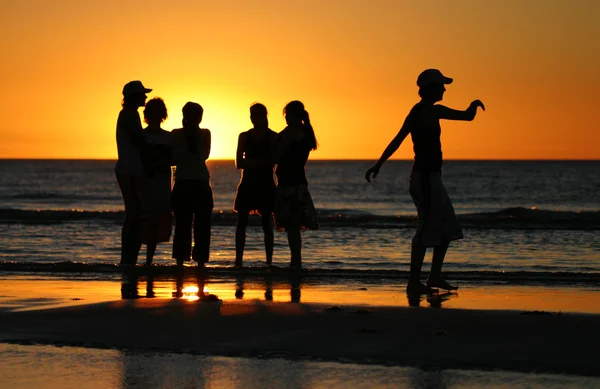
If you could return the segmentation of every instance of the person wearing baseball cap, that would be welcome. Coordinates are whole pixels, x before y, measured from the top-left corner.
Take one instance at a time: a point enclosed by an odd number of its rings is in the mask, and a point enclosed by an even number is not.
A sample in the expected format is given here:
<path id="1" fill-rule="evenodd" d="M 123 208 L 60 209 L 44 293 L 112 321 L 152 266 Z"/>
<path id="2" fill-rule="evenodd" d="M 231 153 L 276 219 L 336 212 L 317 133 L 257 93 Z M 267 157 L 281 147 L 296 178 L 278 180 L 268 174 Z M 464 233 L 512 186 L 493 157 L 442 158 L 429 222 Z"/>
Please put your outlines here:
<path id="1" fill-rule="evenodd" d="M 453 79 L 444 75 L 437 69 L 427 69 L 420 73 L 417 79 L 421 100 L 410 110 L 400 130 L 384 151 L 377 163 L 366 172 L 365 177 L 368 182 L 377 176 L 381 167 L 396 151 L 410 133 L 413 142 L 414 160 L 410 176 L 410 194 L 417 209 L 418 217 L 417 231 L 412 240 L 410 275 L 406 290 L 409 297 L 416 295 L 433 293 L 436 289 L 455 290 L 459 287 L 449 284 L 442 276 L 442 266 L 450 241 L 464 238 L 450 199 L 447 194 L 443 184 L 441 175 L 443 162 L 441 142 L 441 132 L 440 119 L 470 121 L 475 118 L 478 107 L 486 110 L 481 100 L 474 100 L 466 110 L 456 110 L 437 103 L 442 100 L 446 90 L 445 86 L 452 83 Z M 432 267 L 425 285 L 420 280 L 420 274 L 426 252 L 429 247 L 433 248 Z"/>
<path id="2" fill-rule="evenodd" d="M 145 141 L 138 109 L 144 106 L 147 98 L 146 93 L 152 92 L 139 81 L 131 81 L 124 85 L 122 92 L 123 96 L 122 107 L 117 120 L 116 135 L 118 158 L 115 168 L 116 177 L 123 197 L 125 209 L 125 218 L 122 230 L 121 255 L 121 266 L 135 266 L 141 245 L 141 201 L 144 173 L 141 157 L 141 150 L 144 145 Z"/>
<path id="3" fill-rule="evenodd" d="M 152 92 L 152 89 L 151 89 L 144 87 L 141 81 L 135 80 L 137 81 L 131 81 L 126 84 L 123 89 L 123 95 L 126 96 L 146 94 Z"/>

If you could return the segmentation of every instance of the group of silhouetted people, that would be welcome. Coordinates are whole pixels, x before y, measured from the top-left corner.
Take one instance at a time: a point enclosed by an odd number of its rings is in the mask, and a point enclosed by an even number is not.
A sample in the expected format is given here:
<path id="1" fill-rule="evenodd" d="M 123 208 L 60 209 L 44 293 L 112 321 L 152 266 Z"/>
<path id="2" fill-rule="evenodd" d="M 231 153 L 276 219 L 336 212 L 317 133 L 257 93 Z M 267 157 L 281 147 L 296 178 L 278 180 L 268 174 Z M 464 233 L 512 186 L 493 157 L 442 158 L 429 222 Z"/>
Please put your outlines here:
<path id="1" fill-rule="evenodd" d="M 157 243 L 169 241 L 174 217 L 175 225 L 172 254 L 178 265 L 194 259 L 202 268 L 209 260 L 213 198 L 209 171 L 206 164 L 211 148 L 211 132 L 200 127 L 204 109 L 197 103 L 189 102 L 184 105 L 182 127 L 169 132 L 161 128 L 161 124 L 167 117 L 167 109 L 162 98 L 153 98 L 146 103 L 148 89 L 138 80 L 124 85 L 122 107 L 117 124 L 118 159 L 115 170 L 125 205 L 125 219 L 122 231 L 121 265 L 135 266 L 141 243 L 147 244 L 147 265 L 151 265 Z M 266 262 L 269 267 L 273 263 L 273 219 L 276 229 L 287 232 L 291 256 L 290 267 L 298 271 L 301 267 L 301 230 L 319 228 L 316 211 L 308 189 L 305 168 L 310 152 L 318 147 L 308 113 L 301 101 L 291 101 L 283 110 L 287 125 L 279 134 L 269 128 L 267 107 L 257 102 L 250 107 L 250 118 L 254 128 L 239 134 L 235 166 L 243 171 L 233 207 L 238 217 L 235 236 L 236 252 L 235 266 L 242 266 L 249 214 L 259 214 L 264 235 Z M 377 163 L 365 173 L 366 180 L 376 177 L 383 163 L 392 156 L 407 136 L 411 135 L 415 156 L 410 178 L 410 193 L 418 213 L 418 228 L 412 241 L 410 273 L 407 289 L 408 294 L 429 294 L 435 288 L 453 290 L 457 288 L 442 278 L 442 266 L 450 241 L 463 238 L 463 234 L 442 181 L 441 120 L 473 120 L 479 107 L 485 109 L 481 101 L 475 99 L 465 111 L 451 109 L 436 103 L 442 100 L 446 85 L 453 81 L 436 69 L 426 69 L 417 79 L 421 100 L 411 109 L 397 135 L 390 143 Z M 426 249 L 434 248 L 432 267 L 426 285 L 419 280 Z M 143 129 L 138 112 L 139 107 L 144 107 L 144 121 L 148 126 Z M 172 166 L 176 168 L 172 186 Z"/>
<path id="2" fill-rule="evenodd" d="M 210 155 L 211 145 L 211 132 L 200 127 L 204 111 L 199 103 L 189 102 L 184 105 L 182 127 L 169 132 L 160 127 L 168 115 L 163 99 L 153 98 L 146 103 L 148 89 L 139 81 L 132 81 L 124 86 L 122 107 L 117 123 L 118 159 L 115 170 L 125 205 L 125 219 L 122 231 L 121 266 L 135 266 L 142 243 L 147 245 L 146 265 L 151 266 L 158 242 L 169 242 L 174 218 L 175 224 L 172 255 L 179 266 L 192 259 L 202 267 L 209 261 L 213 199 L 209 172 L 206 162 Z M 308 113 L 300 101 L 291 101 L 283 110 L 287 125 L 279 134 L 268 127 L 267 109 L 263 104 L 255 103 L 250 108 L 250 117 L 253 127 L 239 135 L 236 165 L 243 173 L 237 191 L 234 208 L 238 215 L 236 234 L 236 266 L 242 266 L 246 227 L 251 214 L 260 214 L 265 237 L 266 263 L 271 266 L 273 253 L 273 219 L 278 230 L 287 231 L 291 254 L 290 268 L 301 269 L 301 229 L 319 229 L 316 212 L 309 192 L 305 172 L 305 165 L 311 151 L 317 149 L 317 142 Z M 144 129 L 137 111 L 143 106 L 144 121 L 147 125 Z M 172 167 L 176 167 L 172 186 Z"/>

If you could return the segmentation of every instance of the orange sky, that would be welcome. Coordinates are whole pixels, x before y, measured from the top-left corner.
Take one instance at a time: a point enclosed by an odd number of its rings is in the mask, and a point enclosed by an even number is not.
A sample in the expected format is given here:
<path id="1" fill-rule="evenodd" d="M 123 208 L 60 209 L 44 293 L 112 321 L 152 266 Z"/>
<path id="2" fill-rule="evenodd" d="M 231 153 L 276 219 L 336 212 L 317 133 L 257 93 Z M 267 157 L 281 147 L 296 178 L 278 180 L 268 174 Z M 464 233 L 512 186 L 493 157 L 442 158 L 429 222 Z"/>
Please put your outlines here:
<path id="1" fill-rule="evenodd" d="M 213 133 L 213 158 L 234 158 L 238 133 L 250 127 L 248 108 L 255 100 L 269 107 L 271 128 L 279 132 L 285 125 L 280 111 L 289 100 L 301 99 L 309 111 L 321 146 L 312 158 L 376 159 L 397 131 L 410 107 L 418 101 L 416 77 L 425 68 L 436 67 L 455 80 L 446 93 L 444 104 L 464 110 L 473 99 L 481 99 L 488 109 L 471 123 L 443 123 L 443 146 L 446 159 L 600 159 L 600 133 L 595 114 L 600 107 L 600 0 L 512 0 L 476 2 L 470 0 L 436 1 L 273 0 L 236 1 L 182 0 L 164 1 L 1 0 L 0 7 L 2 113 L 0 158 L 116 158 L 115 123 L 120 106 L 122 86 L 129 80 L 140 79 L 167 103 L 171 115 L 163 127 L 169 130 L 180 126 L 182 105 L 187 101 L 198 101 L 205 109 L 204 123 Z M 396 153 L 395 158 L 413 158 L 410 140 Z"/>

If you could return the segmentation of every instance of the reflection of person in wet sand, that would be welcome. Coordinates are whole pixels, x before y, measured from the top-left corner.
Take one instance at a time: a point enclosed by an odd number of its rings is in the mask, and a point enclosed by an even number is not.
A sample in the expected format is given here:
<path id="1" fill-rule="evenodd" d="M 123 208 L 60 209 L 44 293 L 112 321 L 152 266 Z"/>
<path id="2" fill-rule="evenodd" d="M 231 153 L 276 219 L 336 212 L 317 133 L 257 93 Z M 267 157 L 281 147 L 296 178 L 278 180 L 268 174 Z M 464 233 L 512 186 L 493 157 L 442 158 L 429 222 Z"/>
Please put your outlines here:
<path id="1" fill-rule="evenodd" d="M 236 167 L 243 170 L 242 178 L 238 187 L 234 205 L 234 209 L 237 213 L 236 238 L 236 257 L 235 266 L 243 266 L 243 255 L 249 214 L 261 214 L 261 221 L 264 237 L 267 267 L 271 265 L 272 261 L 274 241 L 272 222 L 272 216 L 275 194 L 273 151 L 277 137 L 277 133 L 268 128 L 267 108 L 262 104 L 257 103 L 250 106 L 250 117 L 254 127 L 240 134 L 238 141 L 236 157 Z"/>
<path id="2" fill-rule="evenodd" d="M 207 293 L 205 289 L 206 281 L 206 275 L 201 268 L 195 271 L 194 278 L 186 280 L 189 281 L 195 281 L 195 285 L 192 283 L 188 283 L 187 287 L 184 286 L 185 276 L 184 272 L 177 273 L 175 280 L 175 290 L 172 294 L 173 297 L 180 298 L 192 299 L 197 296 L 200 301 L 209 300 L 214 301 L 218 300 L 217 296 Z"/>
<path id="3" fill-rule="evenodd" d="M 423 299 L 428 303 L 430 307 L 435 308 L 442 308 L 442 304 L 452 298 L 457 297 L 456 293 L 450 291 L 446 291 L 448 292 L 429 294 L 425 296 L 417 294 L 408 294 L 408 302 L 409 306 L 414 307 L 419 307 Z"/>
<path id="4" fill-rule="evenodd" d="M 449 290 L 456 290 L 458 286 L 450 285 L 442 276 L 442 266 L 450 241 L 463 238 L 463 234 L 458 222 L 451 202 L 442 183 L 441 171 L 442 165 L 441 130 L 440 119 L 470 121 L 475 118 L 478 106 L 485 110 L 483 103 L 478 100 L 473 101 L 467 109 L 463 111 L 452 109 L 437 103 L 443 99 L 446 84 L 450 84 L 454 80 L 444 76 L 438 69 L 429 69 L 422 72 L 417 79 L 421 100 L 411 110 L 407 116 L 401 129 L 385 150 L 377 163 L 367 171 L 365 177 L 368 182 L 377 175 L 384 162 L 393 155 L 407 136 L 411 134 L 415 156 L 410 177 L 410 193 L 417 209 L 419 221 L 416 233 L 412 241 L 410 273 L 407 289 L 408 294 L 427 294 L 432 292 L 432 288 L 439 288 Z M 421 283 L 420 274 L 427 247 L 434 247 L 432 266 L 426 285 Z"/>
<path id="5" fill-rule="evenodd" d="M 142 297 L 151 298 L 155 297 L 154 290 L 154 275 L 151 271 L 147 273 L 146 284 L 146 295 L 141 297 L 138 290 L 139 282 L 141 276 L 134 271 L 128 271 L 123 274 L 121 286 L 121 299 L 136 299 Z"/>
<path id="6" fill-rule="evenodd" d="M 240 300 L 244 299 L 245 294 L 244 289 L 254 290 L 260 288 L 262 283 L 261 280 L 252 278 L 248 279 L 242 273 L 235 276 L 235 293 L 234 295 L 236 299 Z M 296 303 L 300 302 L 301 294 L 301 277 L 297 274 L 292 274 L 289 279 L 290 295 L 290 302 Z M 264 278 L 264 295 L 265 301 L 273 301 L 273 287 L 274 280 L 272 276 L 267 274 Z M 277 281 L 277 290 L 281 291 L 287 283 Z"/>

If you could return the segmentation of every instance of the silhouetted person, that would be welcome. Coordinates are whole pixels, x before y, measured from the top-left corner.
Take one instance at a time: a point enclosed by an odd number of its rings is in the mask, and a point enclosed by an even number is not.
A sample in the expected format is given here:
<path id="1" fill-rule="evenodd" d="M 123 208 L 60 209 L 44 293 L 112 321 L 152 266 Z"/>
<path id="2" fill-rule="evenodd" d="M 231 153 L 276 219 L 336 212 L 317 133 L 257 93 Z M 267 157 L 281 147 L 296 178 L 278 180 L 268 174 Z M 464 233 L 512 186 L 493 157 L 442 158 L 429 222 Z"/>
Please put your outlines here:
<path id="1" fill-rule="evenodd" d="M 183 106 L 183 128 L 172 130 L 173 144 L 173 161 L 176 167 L 175 176 L 175 182 L 172 194 L 171 202 L 175 218 L 175 230 L 173 244 L 173 256 L 180 267 L 185 261 L 189 261 L 191 256 L 202 268 L 209 259 L 209 255 L 211 235 L 211 218 L 214 205 L 209 173 L 206 162 L 210 154 L 211 146 L 211 131 L 199 127 L 203 116 L 203 109 L 198 103 L 188 102 Z M 194 247 L 192 252 L 192 224 L 193 230 Z"/>
<path id="2" fill-rule="evenodd" d="M 169 242 L 171 233 L 172 217 L 170 202 L 171 194 L 171 148 L 172 142 L 171 133 L 161 128 L 161 124 L 168 116 L 167 109 L 163 100 L 159 98 L 153 98 L 147 102 L 144 112 L 144 120 L 148 125 L 144 130 L 146 144 L 142 149 L 142 160 L 145 173 L 145 180 L 142 201 L 143 218 L 142 229 L 142 242 L 147 245 L 146 265 L 150 267 L 158 242 Z"/>
<path id="3" fill-rule="evenodd" d="M 300 101 L 292 101 L 286 105 L 283 111 L 286 119 L 287 126 L 279 135 L 279 140 L 276 152 L 276 159 L 277 165 L 276 174 L 278 181 L 274 212 L 276 229 L 287 232 L 291 255 L 290 267 L 294 270 L 300 270 L 302 264 L 301 255 L 301 230 L 319 228 L 315 207 L 308 189 L 308 184 L 305 173 L 305 166 L 311 150 L 317 150 L 317 142 L 313 128 L 310 122 L 309 115 Z"/>
<path id="4" fill-rule="evenodd" d="M 237 213 L 236 236 L 236 266 L 242 266 L 248 220 L 249 215 L 256 214 L 261 215 L 261 223 L 263 231 L 267 265 L 271 265 L 272 261 L 274 241 L 272 222 L 272 217 L 275 193 L 275 184 L 273 175 L 274 169 L 274 150 L 277 134 L 268 127 L 267 109 L 263 104 L 255 103 L 250 108 L 250 119 L 255 127 L 239 134 L 236 158 L 236 167 L 242 170 L 242 177 L 237 189 L 234 205 L 234 209 Z"/>
<path id="5" fill-rule="evenodd" d="M 435 103 L 442 100 L 445 89 L 444 85 L 452 83 L 452 79 L 445 77 L 438 69 L 429 69 L 422 72 L 417 79 L 421 100 L 411 110 L 407 116 L 401 129 L 385 150 L 377 163 L 366 172 L 365 179 L 370 182 L 371 175 L 376 177 L 382 165 L 399 147 L 407 136 L 411 134 L 415 155 L 410 178 L 410 193 L 418 212 L 418 227 L 412 242 L 410 273 L 407 289 L 408 294 L 429 294 L 432 287 L 455 291 L 456 287 L 446 282 L 442 276 L 442 266 L 450 241 L 463 238 L 463 234 L 455 214 L 454 209 L 443 185 L 441 174 L 442 165 L 441 132 L 440 119 L 470 121 L 475 118 L 478 106 L 485 110 L 483 103 L 478 100 L 473 101 L 465 111 L 451 109 L 445 106 Z M 431 271 L 426 286 L 420 282 L 420 274 L 427 247 L 434 247 Z"/>
<path id="6" fill-rule="evenodd" d="M 116 138 L 118 153 L 118 158 L 115 168 L 116 177 L 123 197 L 125 209 L 125 219 L 123 225 L 121 237 L 121 256 L 120 265 L 125 266 L 135 266 L 141 245 L 140 235 L 141 197 L 144 181 L 144 172 L 141 157 L 141 150 L 145 142 L 138 110 L 139 107 L 143 107 L 147 98 L 146 94 L 153 90 L 145 88 L 140 81 L 131 81 L 124 86 L 122 108 L 119 114 L 116 129 Z"/>

